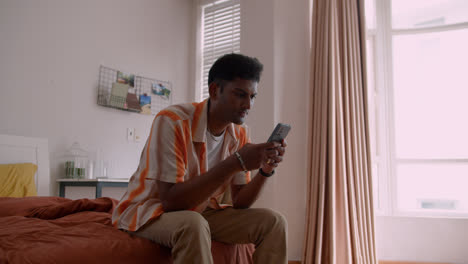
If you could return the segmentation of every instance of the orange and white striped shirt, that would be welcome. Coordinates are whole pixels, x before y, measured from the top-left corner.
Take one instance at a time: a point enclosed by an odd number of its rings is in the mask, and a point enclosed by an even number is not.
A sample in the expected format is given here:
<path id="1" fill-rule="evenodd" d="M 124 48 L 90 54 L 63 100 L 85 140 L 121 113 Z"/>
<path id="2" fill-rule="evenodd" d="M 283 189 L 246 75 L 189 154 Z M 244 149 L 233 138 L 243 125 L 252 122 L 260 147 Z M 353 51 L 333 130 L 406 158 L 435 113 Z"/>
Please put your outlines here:
<path id="1" fill-rule="evenodd" d="M 157 180 L 170 183 L 178 183 L 183 182 L 206 172 L 208 165 L 206 145 L 207 116 L 208 112 L 208 99 L 200 103 L 173 105 L 159 112 L 154 119 L 149 137 L 142 152 L 139 165 L 137 170 L 130 179 L 127 191 L 124 195 L 114 211 L 112 218 L 113 225 L 120 229 L 135 231 L 149 221 L 156 218 L 164 213 L 158 191 Z M 224 135 L 224 141 L 221 152 L 222 161 L 246 144 L 250 142 L 247 127 L 243 125 L 229 124 Z M 229 187 L 231 183 L 227 183 L 219 188 L 208 200 L 192 209 L 200 213 L 208 206 L 215 209 L 219 209 L 232 204 Z M 245 184 L 250 182 L 250 172 L 240 172 L 233 177 L 232 184 Z"/>

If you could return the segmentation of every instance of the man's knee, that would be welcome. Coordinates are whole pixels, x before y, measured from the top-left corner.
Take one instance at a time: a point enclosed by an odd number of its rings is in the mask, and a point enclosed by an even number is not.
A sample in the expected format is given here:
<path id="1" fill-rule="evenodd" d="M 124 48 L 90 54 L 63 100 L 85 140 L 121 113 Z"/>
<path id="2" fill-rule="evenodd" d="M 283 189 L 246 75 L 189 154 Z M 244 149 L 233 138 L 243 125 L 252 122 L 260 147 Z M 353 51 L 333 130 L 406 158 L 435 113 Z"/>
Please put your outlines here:
<path id="1" fill-rule="evenodd" d="M 259 223 L 266 224 L 271 227 L 274 228 L 279 228 L 286 229 L 287 227 L 287 221 L 285 217 L 280 213 L 271 209 L 265 208 L 261 208 L 263 209 L 256 209 L 258 210 L 259 218 Z"/>
<path id="2" fill-rule="evenodd" d="M 203 235 L 204 234 L 210 234 L 210 230 L 209 225 L 205 218 L 200 214 L 196 212 L 190 211 L 183 211 L 182 219 L 181 224 L 178 230 L 179 235 L 181 235 L 185 233 L 193 235 L 199 234 Z"/>

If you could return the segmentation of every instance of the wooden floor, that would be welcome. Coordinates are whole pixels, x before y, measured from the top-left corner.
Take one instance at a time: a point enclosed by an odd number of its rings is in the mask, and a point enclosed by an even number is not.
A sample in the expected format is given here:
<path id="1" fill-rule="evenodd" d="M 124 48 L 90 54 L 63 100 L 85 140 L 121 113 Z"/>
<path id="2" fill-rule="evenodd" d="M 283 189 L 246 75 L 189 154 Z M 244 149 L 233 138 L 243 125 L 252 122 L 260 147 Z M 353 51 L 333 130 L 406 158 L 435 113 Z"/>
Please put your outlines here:
<path id="1" fill-rule="evenodd" d="M 443 263 L 425 262 L 416 262 L 398 261 L 380 261 L 377 263 L 382 264 L 451 264 L 449 263 Z M 301 261 L 288 261 L 288 264 L 301 264 Z"/>
<path id="2" fill-rule="evenodd" d="M 416 262 L 400 261 L 379 261 L 379 264 L 450 264 L 448 263 L 443 263 L 427 262 Z"/>

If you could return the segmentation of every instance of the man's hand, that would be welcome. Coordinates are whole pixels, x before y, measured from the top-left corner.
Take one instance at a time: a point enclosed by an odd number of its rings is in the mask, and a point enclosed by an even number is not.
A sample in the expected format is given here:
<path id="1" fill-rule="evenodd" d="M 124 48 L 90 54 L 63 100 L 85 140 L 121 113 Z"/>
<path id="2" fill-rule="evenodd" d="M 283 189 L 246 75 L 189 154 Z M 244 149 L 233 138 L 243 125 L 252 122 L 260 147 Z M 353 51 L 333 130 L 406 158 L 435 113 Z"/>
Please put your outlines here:
<path id="1" fill-rule="evenodd" d="M 281 143 L 276 142 L 272 143 L 256 144 L 249 144 L 243 147 L 239 152 L 244 160 L 245 163 L 255 160 L 256 161 L 248 164 L 248 170 L 260 168 L 266 173 L 271 173 L 278 165 L 283 160 L 283 156 L 287 145 L 285 140 L 282 140 Z M 264 184 L 267 180 L 267 177 L 254 177 L 248 184 L 242 185 L 232 185 L 232 199 L 234 208 L 249 208 L 256 200 Z M 255 165 L 255 162 L 261 162 L 259 164 Z M 251 154 L 252 156 L 247 156 L 247 154 Z M 248 158 L 252 160 L 247 160 Z"/>
<path id="2" fill-rule="evenodd" d="M 286 140 L 283 139 L 280 144 L 280 145 L 269 151 L 270 154 L 266 160 L 264 160 L 261 166 L 262 170 L 266 173 L 270 173 L 283 161 L 283 157 L 285 153 L 287 145 Z"/>
<path id="3" fill-rule="evenodd" d="M 245 164 L 247 170 L 252 170 L 257 169 L 261 167 L 264 172 L 269 173 L 274 170 L 283 159 L 285 152 L 287 144 L 285 140 L 280 141 L 282 142 L 271 142 L 259 144 L 246 144 L 238 151 Z"/>
<path id="4" fill-rule="evenodd" d="M 278 153 L 277 148 L 282 146 L 277 142 L 267 142 L 269 143 L 255 144 L 247 143 L 238 151 L 244 163 L 247 170 L 252 170 L 260 168 L 268 159 L 276 159 Z"/>

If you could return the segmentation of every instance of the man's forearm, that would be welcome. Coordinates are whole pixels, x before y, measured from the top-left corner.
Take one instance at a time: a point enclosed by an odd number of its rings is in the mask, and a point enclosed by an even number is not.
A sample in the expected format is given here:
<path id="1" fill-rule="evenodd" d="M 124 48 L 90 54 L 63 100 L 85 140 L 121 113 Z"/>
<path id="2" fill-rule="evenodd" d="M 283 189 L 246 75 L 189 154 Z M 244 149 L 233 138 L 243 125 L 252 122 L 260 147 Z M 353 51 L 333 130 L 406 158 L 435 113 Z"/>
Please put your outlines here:
<path id="1" fill-rule="evenodd" d="M 262 174 L 257 173 L 257 174 L 250 183 L 247 184 L 241 187 L 234 199 L 233 203 L 233 207 L 237 209 L 241 209 L 248 208 L 256 201 L 267 179 L 267 177 L 260 175 Z"/>
<path id="2" fill-rule="evenodd" d="M 164 211 L 188 210 L 193 208 L 207 200 L 216 190 L 226 182 L 231 181 L 233 175 L 241 170 L 239 162 L 235 157 L 231 156 L 218 164 L 207 172 L 182 183 L 173 184 L 164 195 L 164 197 L 161 197 Z"/>

